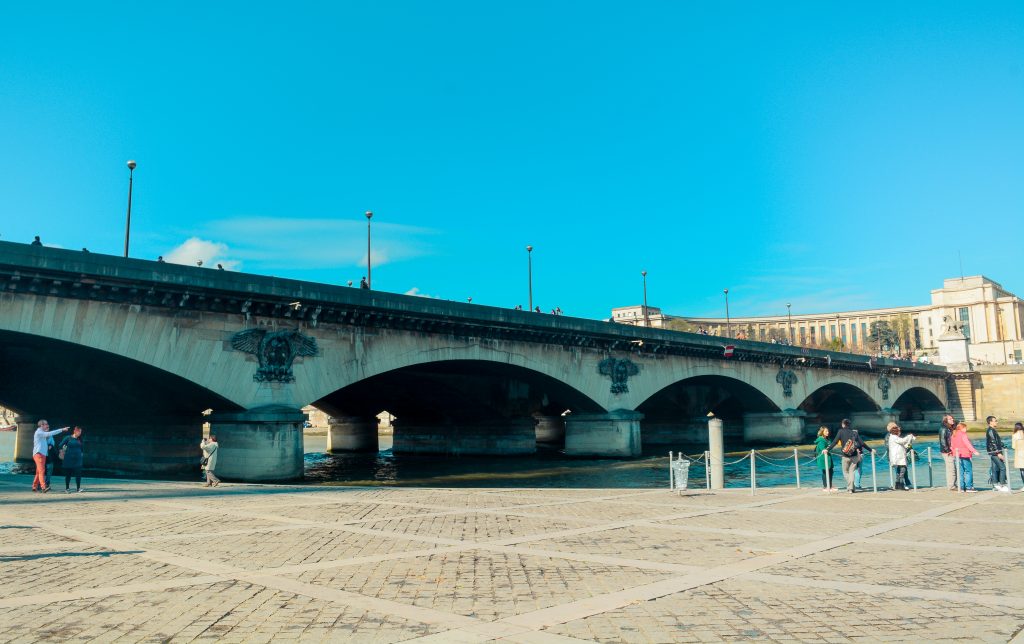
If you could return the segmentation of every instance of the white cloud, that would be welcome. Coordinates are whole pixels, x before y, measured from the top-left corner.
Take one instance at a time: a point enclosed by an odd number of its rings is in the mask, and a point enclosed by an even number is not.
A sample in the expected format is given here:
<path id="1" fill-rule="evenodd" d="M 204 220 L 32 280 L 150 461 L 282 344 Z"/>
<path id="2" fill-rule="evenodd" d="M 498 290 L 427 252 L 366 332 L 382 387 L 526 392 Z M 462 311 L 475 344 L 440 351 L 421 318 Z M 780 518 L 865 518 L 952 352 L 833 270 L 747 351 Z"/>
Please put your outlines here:
<path id="1" fill-rule="evenodd" d="M 226 270 L 236 270 L 240 265 L 240 261 L 228 258 L 229 248 L 226 244 L 202 239 L 196 237 L 192 237 L 167 253 L 164 257 L 165 261 L 172 263 L 190 265 L 196 265 L 198 261 L 202 261 L 204 266 L 213 267 L 220 263 Z"/>
<path id="2" fill-rule="evenodd" d="M 416 296 L 434 299 L 439 299 L 438 296 L 431 295 L 422 293 L 418 287 L 413 287 L 404 293 L 406 295 Z"/>

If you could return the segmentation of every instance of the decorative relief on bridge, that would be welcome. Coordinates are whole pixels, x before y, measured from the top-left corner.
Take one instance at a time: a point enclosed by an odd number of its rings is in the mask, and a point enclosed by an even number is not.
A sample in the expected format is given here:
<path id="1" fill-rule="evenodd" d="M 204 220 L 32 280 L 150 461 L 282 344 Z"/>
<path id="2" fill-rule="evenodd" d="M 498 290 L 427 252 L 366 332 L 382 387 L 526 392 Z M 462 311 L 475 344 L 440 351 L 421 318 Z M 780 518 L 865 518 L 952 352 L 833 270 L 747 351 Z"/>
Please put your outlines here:
<path id="1" fill-rule="evenodd" d="M 610 390 L 612 394 L 628 393 L 627 379 L 631 376 L 636 376 L 639 372 L 639 366 L 628 359 L 618 359 L 609 357 L 601 361 L 598 366 L 599 373 L 610 377 L 612 382 Z"/>
<path id="2" fill-rule="evenodd" d="M 255 382 L 295 382 L 292 367 L 295 358 L 301 356 L 317 356 L 318 348 L 315 338 L 304 335 L 297 330 L 271 331 L 257 328 L 238 332 L 232 336 L 231 343 L 234 349 L 256 355 L 259 362 L 259 367 L 253 377 Z"/>
<path id="3" fill-rule="evenodd" d="M 889 400 L 889 392 L 891 385 L 891 381 L 884 375 L 880 375 L 877 382 L 877 387 L 881 390 L 882 394 L 882 400 Z"/>
<path id="4" fill-rule="evenodd" d="M 780 367 L 776 377 L 776 382 L 782 385 L 784 397 L 792 397 L 792 386 L 798 382 L 798 377 L 793 371 Z"/>

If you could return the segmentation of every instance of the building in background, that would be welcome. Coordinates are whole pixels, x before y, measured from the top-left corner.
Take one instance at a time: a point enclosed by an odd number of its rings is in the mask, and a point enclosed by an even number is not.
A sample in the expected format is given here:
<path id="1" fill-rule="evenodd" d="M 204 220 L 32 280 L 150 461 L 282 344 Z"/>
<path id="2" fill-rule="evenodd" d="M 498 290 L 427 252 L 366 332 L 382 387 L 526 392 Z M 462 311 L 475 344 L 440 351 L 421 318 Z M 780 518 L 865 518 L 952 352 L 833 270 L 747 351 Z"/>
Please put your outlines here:
<path id="1" fill-rule="evenodd" d="M 977 364 L 1024 364 L 1024 334 L 1021 329 L 1024 306 L 1019 298 L 996 282 L 984 276 L 944 279 L 943 288 L 931 290 L 931 303 L 926 305 L 815 314 L 793 311 L 791 315 L 748 317 L 711 318 L 665 315 L 658 307 L 647 307 L 652 327 L 694 331 L 701 327 L 711 334 L 765 342 L 775 342 L 872 354 L 881 353 L 934 360 L 938 350 L 937 340 L 953 322 L 961 326 L 963 334 L 967 337 L 971 361 Z M 613 308 L 611 321 L 644 326 L 643 306 Z"/>

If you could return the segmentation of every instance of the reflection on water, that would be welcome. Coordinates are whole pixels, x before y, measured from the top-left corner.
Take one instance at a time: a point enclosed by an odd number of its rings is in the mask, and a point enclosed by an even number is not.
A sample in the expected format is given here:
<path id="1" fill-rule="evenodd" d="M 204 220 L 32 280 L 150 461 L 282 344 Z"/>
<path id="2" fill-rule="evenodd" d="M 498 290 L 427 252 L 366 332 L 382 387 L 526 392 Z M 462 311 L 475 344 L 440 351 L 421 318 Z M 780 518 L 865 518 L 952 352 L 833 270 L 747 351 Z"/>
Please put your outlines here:
<path id="1" fill-rule="evenodd" d="M 305 440 L 305 483 L 315 485 L 394 485 L 427 487 L 668 488 L 668 464 L 667 449 L 630 459 L 567 458 L 559 449 L 539 446 L 537 454 L 521 456 L 460 456 L 396 455 L 391 452 L 391 436 L 380 436 L 380 452 L 331 455 L 326 453 L 326 437 L 306 435 Z M 796 484 L 792 447 L 759 451 L 756 466 L 756 485 L 764 487 Z M 926 456 L 928 446 L 932 447 L 932 480 L 936 486 L 944 485 L 944 468 L 935 442 L 919 442 L 918 447 L 917 484 L 923 488 L 929 484 L 929 470 Z M 750 487 L 749 452 L 731 452 L 726 457 L 726 487 Z M 15 440 L 15 432 L 0 432 L 0 473 L 32 473 L 34 465 L 11 463 Z M 820 471 L 815 464 L 812 446 L 801 446 L 799 450 L 801 484 L 809 488 L 820 487 Z M 888 487 L 890 483 L 888 467 L 880 441 L 871 441 L 878 450 L 876 477 L 878 487 Z M 989 458 L 973 459 L 976 485 L 987 487 Z M 704 463 L 691 464 L 689 479 L 690 488 L 705 487 Z M 862 486 L 871 489 L 871 464 L 869 458 L 864 461 Z M 835 456 L 837 485 L 842 486 L 840 459 Z M 979 450 L 984 451 L 984 439 L 972 441 Z M 198 468 L 194 480 L 200 480 Z"/>

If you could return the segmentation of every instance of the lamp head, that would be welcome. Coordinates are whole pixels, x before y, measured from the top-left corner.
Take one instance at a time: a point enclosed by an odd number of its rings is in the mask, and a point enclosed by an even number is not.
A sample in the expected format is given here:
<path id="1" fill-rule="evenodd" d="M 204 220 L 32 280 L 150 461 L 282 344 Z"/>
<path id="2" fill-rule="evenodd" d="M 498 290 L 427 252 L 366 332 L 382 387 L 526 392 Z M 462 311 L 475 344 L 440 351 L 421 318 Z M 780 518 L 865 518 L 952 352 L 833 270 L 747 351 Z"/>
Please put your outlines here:
<path id="1" fill-rule="evenodd" d="M 136 162 L 133 160 L 129 160 L 127 163 L 127 167 L 128 167 L 130 171 L 133 171 L 137 166 Z"/>
<path id="2" fill-rule="evenodd" d="M 644 270 L 640 272 L 643 277 L 646 277 L 648 271 Z"/>
<path id="3" fill-rule="evenodd" d="M 368 220 L 372 218 L 373 214 L 373 212 L 371 211 L 367 211 L 366 210 L 365 215 Z"/>
<path id="4" fill-rule="evenodd" d="M 529 252 L 527 253 L 532 252 L 533 248 L 533 246 L 532 245 L 528 245 L 526 248 L 526 250 Z"/>

